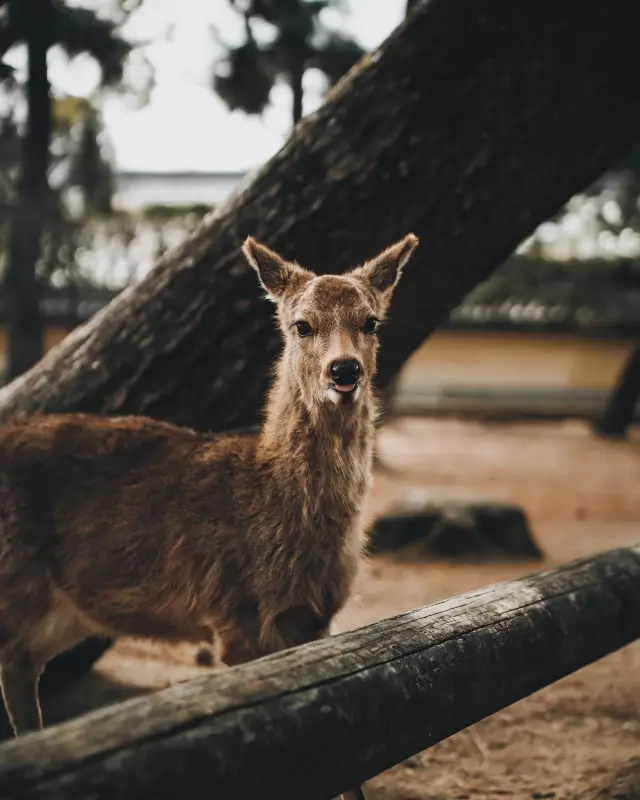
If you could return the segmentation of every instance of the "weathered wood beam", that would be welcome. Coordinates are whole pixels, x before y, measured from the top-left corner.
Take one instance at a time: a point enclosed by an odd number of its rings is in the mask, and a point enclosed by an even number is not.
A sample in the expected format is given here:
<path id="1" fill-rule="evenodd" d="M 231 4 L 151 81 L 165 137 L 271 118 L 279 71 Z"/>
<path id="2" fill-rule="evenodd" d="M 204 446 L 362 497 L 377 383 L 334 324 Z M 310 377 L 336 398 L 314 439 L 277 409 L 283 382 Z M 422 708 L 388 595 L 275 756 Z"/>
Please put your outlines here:
<path id="1" fill-rule="evenodd" d="M 521 579 L 465 594 L 335 637 L 185 683 L 13 741 L 0 747 L 0 797 L 15 800 L 155 799 L 259 798 L 324 800 L 588 664 L 640 637 L 640 542 Z"/>

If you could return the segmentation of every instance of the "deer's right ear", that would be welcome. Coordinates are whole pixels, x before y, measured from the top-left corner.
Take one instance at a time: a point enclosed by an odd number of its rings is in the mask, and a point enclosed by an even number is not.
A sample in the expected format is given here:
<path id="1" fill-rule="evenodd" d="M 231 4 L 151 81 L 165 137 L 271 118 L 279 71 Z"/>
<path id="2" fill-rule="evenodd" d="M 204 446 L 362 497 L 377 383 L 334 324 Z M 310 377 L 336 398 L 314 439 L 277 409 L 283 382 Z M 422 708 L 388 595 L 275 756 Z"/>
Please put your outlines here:
<path id="1" fill-rule="evenodd" d="M 274 302 L 279 300 L 287 288 L 300 281 L 313 276 L 297 265 L 286 261 L 278 254 L 263 244 L 257 241 L 249 235 L 242 245 L 243 253 L 252 267 L 256 270 L 261 283 L 267 293 L 268 298 Z"/>

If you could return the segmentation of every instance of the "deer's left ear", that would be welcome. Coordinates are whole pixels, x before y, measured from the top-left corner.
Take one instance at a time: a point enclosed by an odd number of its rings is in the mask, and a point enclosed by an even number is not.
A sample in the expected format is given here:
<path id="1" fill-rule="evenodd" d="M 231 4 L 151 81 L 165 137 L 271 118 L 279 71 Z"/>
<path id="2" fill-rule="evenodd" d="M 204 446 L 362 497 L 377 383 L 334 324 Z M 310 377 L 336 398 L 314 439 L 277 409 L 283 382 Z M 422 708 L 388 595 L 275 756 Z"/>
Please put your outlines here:
<path id="1" fill-rule="evenodd" d="M 367 281 L 374 290 L 385 296 L 390 296 L 400 277 L 404 267 L 418 243 L 418 238 L 413 234 L 408 234 L 403 239 L 386 249 L 376 257 L 353 271 L 352 275 L 358 279 Z"/>

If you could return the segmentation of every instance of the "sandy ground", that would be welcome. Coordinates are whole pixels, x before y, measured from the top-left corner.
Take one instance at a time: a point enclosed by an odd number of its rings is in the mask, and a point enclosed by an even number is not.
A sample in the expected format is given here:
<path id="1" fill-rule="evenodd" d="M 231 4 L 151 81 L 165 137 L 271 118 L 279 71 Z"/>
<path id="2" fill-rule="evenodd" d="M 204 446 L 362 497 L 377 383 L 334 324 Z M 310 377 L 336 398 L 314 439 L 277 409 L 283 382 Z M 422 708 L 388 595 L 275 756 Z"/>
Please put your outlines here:
<path id="1" fill-rule="evenodd" d="M 392 470 L 378 473 L 368 511 L 373 516 L 411 486 L 440 487 L 452 492 L 469 490 L 521 504 L 529 516 L 535 537 L 547 555 L 544 562 L 490 563 L 416 562 L 385 557 L 372 559 L 358 582 L 356 595 L 339 620 L 338 629 L 346 630 L 455 594 L 640 539 L 640 430 L 627 443 L 606 443 L 593 438 L 583 423 L 489 424 L 468 422 L 404 419 L 391 424 L 381 435 L 381 453 Z M 551 798 L 558 800 L 640 800 L 640 646 L 639 642 L 518 703 L 372 780 L 368 785 L 370 800 L 481 800 Z M 195 666 L 193 647 L 168 647 L 123 639 L 99 661 L 93 672 L 48 702 L 44 710 L 47 722 L 64 719 L 96 707 L 189 678 L 205 670 Z"/>

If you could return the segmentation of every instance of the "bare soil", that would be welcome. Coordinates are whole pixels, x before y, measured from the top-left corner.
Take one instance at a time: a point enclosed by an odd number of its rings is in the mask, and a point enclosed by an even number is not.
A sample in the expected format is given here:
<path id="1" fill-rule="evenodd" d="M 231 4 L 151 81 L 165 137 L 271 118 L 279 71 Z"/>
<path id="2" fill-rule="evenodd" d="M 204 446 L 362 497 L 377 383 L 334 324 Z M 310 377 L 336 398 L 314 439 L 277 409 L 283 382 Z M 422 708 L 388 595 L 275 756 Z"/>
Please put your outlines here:
<path id="1" fill-rule="evenodd" d="M 359 579 L 355 596 L 338 621 L 337 629 L 349 629 L 465 591 L 541 569 L 585 555 L 640 540 L 640 430 L 627 442 L 603 442 L 593 437 L 584 423 L 487 424 L 466 421 L 403 419 L 389 425 L 381 434 L 381 453 L 388 468 L 378 472 L 369 506 L 370 515 L 378 513 L 410 486 L 428 486 L 455 493 L 470 492 L 521 504 L 531 521 L 534 536 L 546 554 L 544 562 L 505 562 L 415 561 L 405 558 L 372 558 Z M 368 785 L 370 800 L 486 800 L 548 798 L 559 800 L 640 800 L 640 643 L 636 643 L 545 689 L 373 779 Z M 123 638 L 98 663 L 92 673 L 48 701 L 44 711 L 48 723 L 200 674 L 207 669 L 195 666 L 195 649 L 189 646 L 169 647 Z"/>

